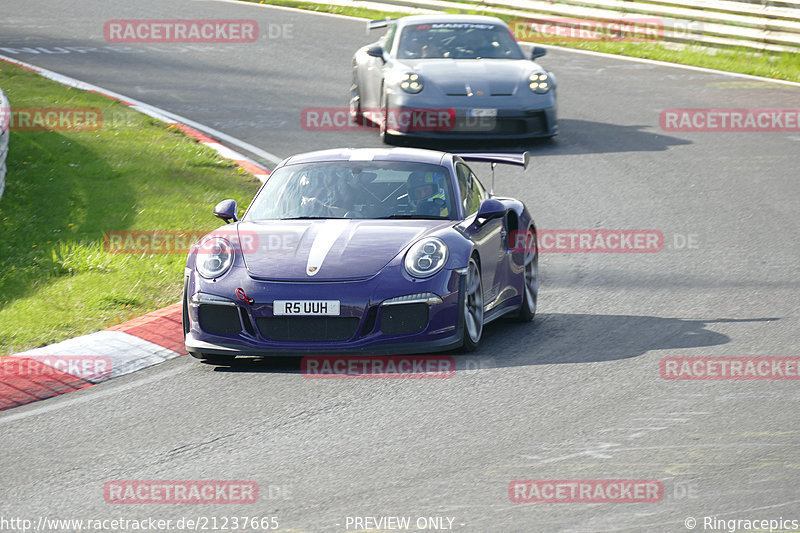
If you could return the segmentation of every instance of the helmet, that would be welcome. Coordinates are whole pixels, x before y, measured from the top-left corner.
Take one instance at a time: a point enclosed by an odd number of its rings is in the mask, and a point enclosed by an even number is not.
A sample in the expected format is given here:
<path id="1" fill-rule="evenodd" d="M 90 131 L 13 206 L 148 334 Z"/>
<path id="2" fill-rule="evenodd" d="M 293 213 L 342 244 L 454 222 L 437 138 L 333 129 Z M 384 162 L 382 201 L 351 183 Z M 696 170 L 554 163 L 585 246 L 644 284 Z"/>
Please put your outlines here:
<path id="1" fill-rule="evenodd" d="M 414 206 L 419 206 L 426 202 L 431 203 L 435 202 L 444 206 L 446 202 L 445 197 L 445 192 L 441 184 L 443 176 L 439 173 L 435 172 L 413 171 L 409 177 L 407 184 L 409 198 L 409 202 Z"/>

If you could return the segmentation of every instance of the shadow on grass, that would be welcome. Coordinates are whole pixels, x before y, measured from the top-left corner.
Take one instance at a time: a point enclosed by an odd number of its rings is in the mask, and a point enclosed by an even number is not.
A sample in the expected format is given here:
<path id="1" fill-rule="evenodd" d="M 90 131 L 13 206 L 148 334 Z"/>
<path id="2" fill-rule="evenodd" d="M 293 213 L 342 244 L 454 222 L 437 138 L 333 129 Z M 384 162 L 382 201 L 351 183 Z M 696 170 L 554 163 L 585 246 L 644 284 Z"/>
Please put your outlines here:
<path id="1" fill-rule="evenodd" d="M 57 246 L 102 241 L 103 232 L 109 228 L 120 229 L 127 227 L 136 208 L 136 198 L 126 178 L 114 172 L 103 159 L 80 142 L 79 135 L 94 135 L 89 131 L 69 138 L 56 132 L 12 132 L 8 157 L 8 172 L 5 192 L 0 201 L 0 310 L 20 297 L 27 297 L 51 278 L 70 274 L 53 254 Z"/>

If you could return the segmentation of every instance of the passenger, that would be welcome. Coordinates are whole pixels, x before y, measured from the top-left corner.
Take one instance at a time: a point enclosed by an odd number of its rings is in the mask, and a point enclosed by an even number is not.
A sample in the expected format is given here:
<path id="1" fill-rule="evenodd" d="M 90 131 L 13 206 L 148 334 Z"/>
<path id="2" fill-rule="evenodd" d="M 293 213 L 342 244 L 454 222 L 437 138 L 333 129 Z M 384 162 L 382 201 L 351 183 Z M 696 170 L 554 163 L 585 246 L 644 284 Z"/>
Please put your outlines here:
<path id="1" fill-rule="evenodd" d="M 329 216 L 329 212 L 324 203 L 325 175 L 323 171 L 319 170 L 309 170 L 301 177 L 299 182 L 300 188 L 300 197 L 299 216 L 310 217 L 325 217 Z"/>
<path id="2" fill-rule="evenodd" d="M 467 35 L 467 48 L 473 52 L 475 58 L 498 58 L 498 44 L 492 40 L 493 36 L 488 32 L 481 30 L 472 30 Z"/>

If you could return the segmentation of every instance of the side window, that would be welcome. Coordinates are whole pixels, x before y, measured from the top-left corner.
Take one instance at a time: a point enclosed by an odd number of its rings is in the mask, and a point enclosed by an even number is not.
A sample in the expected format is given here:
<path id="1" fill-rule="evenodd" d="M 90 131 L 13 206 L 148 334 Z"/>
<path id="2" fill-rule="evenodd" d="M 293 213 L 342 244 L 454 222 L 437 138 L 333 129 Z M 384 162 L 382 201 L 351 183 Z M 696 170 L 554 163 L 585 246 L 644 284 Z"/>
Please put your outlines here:
<path id="1" fill-rule="evenodd" d="M 465 212 L 465 217 L 469 216 L 477 212 L 481 203 L 486 197 L 486 191 L 473 172 L 464 164 L 459 162 L 457 165 L 457 176 L 460 193 L 460 200 Z"/>
<path id="2" fill-rule="evenodd" d="M 464 164 L 459 162 L 456 166 L 458 184 L 460 196 L 460 202 L 464 209 L 464 216 L 467 217 L 474 213 L 477 209 L 471 211 L 471 203 L 470 199 L 471 193 L 470 179 L 471 173 L 470 169 Z"/>
<path id="3" fill-rule="evenodd" d="M 471 183 L 472 187 L 471 191 L 470 204 L 474 209 L 474 212 L 478 210 L 480 205 L 486 198 L 486 192 L 484 188 L 480 182 L 477 178 L 474 173 L 470 172 Z"/>
<path id="4" fill-rule="evenodd" d="M 384 50 L 387 54 L 390 53 L 392 48 L 394 39 L 396 34 L 397 26 L 396 24 L 391 24 L 388 28 L 387 32 L 381 39 L 381 45 Z"/>

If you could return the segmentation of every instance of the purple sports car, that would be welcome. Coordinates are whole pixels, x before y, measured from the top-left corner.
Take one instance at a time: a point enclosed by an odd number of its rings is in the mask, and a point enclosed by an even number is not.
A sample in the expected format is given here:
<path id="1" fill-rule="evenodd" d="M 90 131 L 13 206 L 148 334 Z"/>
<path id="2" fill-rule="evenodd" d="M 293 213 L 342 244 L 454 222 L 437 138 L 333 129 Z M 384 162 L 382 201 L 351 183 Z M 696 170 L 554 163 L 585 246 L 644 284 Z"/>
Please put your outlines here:
<path id="1" fill-rule="evenodd" d="M 469 352 L 478 346 L 485 324 L 506 314 L 528 322 L 535 315 L 538 289 L 538 260 L 534 223 L 522 201 L 490 195 L 466 163 L 481 162 L 527 165 L 529 154 L 458 154 L 410 148 L 386 149 L 336 149 L 296 155 L 281 162 L 261 188 L 240 221 L 235 200 L 218 203 L 213 213 L 230 224 L 211 232 L 191 248 L 186 267 L 183 310 L 186 349 L 194 356 L 221 365 L 238 356 L 337 354 L 392 354 L 432 352 L 462 347 Z M 525 246 L 518 246 L 519 235 L 526 235 Z"/>

